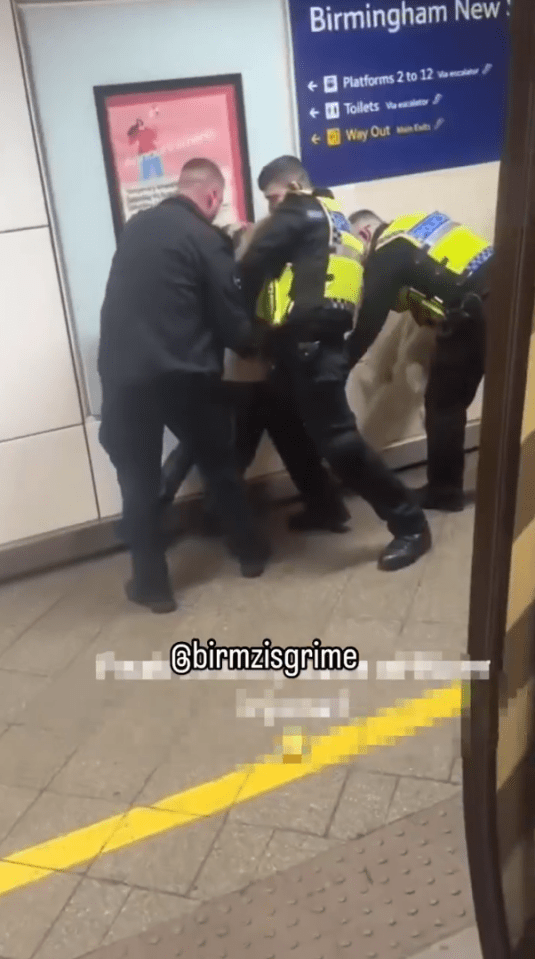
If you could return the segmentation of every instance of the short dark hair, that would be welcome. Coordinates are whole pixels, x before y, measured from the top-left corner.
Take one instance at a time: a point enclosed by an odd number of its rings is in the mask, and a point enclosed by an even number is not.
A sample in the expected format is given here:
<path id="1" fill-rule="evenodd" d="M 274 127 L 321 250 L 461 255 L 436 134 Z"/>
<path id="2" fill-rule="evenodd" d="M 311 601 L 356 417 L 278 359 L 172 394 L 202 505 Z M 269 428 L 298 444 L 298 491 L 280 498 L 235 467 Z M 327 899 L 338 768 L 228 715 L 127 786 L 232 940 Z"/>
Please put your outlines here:
<path id="1" fill-rule="evenodd" d="M 349 217 L 349 222 L 353 225 L 359 221 L 363 219 L 376 218 L 378 219 L 377 214 L 370 210 L 363 209 L 353 213 Z"/>
<path id="2" fill-rule="evenodd" d="M 273 182 L 289 185 L 292 181 L 296 181 L 306 188 L 311 188 L 311 182 L 308 174 L 302 163 L 297 157 L 291 156 L 282 156 L 272 161 L 263 168 L 260 173 L 258 179 L 258 187 L 262 192 Z"/>
<path id="3" fill-rule="evenodd" d="M 225 181 L 221 170 L 217 164 L 208 158 L 192 158 L 185 163 L 182 168 L 180 174 L 179 183 L 189 180 L 211 178 L 217 181 L 223 186 Z"/>

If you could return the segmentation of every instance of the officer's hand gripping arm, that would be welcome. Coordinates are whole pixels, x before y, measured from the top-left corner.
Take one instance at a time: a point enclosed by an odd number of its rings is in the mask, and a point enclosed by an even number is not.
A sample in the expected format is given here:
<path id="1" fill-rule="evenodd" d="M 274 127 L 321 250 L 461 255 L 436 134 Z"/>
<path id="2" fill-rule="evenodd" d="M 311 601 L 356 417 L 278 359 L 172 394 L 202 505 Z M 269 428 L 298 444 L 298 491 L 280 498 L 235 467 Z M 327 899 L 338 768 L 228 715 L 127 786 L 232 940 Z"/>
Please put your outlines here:
<path id="1" fill-rule="evenodd" d="M 286 265 L 293 260 L 295 248 L 301 237 L 303 228 L 303 211 L 290 201 L 286 201 L 260 225 L 241 261 L 242 274 L 244 286 L 244 294 L 247 306 L 253 311 L 264 282 L 278 278 Z"/>
<path id="2" fill-rule="evenodd" d="M 227 348 L 243 357 L 250 357 L 258 351 L 258 334 L 247 312 L 243 296 L 239 268 L 235 260 L 231 244 L 220 237 L 215 237 L 213 245 L 210 250 L 206 250 L 205 287 L 211 319 L 216 328 L 219 340 Z"/>

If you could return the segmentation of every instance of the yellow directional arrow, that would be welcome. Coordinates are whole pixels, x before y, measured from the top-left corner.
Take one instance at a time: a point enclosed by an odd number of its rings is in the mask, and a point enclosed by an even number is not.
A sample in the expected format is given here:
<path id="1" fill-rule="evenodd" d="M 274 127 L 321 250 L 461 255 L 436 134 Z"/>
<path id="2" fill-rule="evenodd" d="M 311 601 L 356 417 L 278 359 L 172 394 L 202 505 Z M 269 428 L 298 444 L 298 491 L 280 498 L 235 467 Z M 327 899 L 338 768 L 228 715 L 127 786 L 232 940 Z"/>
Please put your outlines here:
<path id="1" fill-rule="evenodd" d="M 315 134 L 311 137 L 311 141 L 316 145 L 320 142 L 321 138 L 319 135 Z"/>

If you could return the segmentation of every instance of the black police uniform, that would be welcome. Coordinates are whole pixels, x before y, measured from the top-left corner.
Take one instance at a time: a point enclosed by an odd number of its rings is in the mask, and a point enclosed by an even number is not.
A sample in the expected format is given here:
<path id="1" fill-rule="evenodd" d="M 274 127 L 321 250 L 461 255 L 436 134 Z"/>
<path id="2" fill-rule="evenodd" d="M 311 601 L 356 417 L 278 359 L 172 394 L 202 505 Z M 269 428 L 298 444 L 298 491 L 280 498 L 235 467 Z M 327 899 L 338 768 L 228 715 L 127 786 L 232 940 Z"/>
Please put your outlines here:
<path id="1" fill-rule="evenodd" d="M 256 346 L 253 328 L 244 307 L 230 238 L 210 223 L 192 201 L 178 196 L 136 215 L 125 224 L 112 265 L 102 309 L 98 366 L 102 387 L 100 440 L 117 471 L 123 504 L 123 531 L 132 555 L 134 577 L 127 589 L 130 598 L 150 606 L 156 611 L 169 611 L 174 605 L 159 525 L 159 501 L 163 432 L 166 425 L 192 452 L 224 527 L 228 530 L 234 552 L 241 558 L 244 572 L 251 575 L 261 572 L 268 551 L 258 532 L 235 461 L 230 410 L 219 397 L 225 347 L 247 357 Z"/>
<path id="2" fill-rule="evenodd" d="M 381 557 L 380 566 L 385 569 L 396 569 L 413 562 L 430 547 L 430 532 L 422 510 L 412 502 L 405 486 L 368 445 L 358 431 L 355 418 L 346 398 L 346 385 L 351 363 L 344 339 L 353 326 L 353 312 L 338 308 L 324 299 L 329 257 L 330 231 L 326 216 L 319 215 L 323 209 L 317 198 L 321 193 L 317 190 L 315 195 L 289 193 L 253 239 L 241 262 L 245 296 L 250 306 L 255 303 L 264 282 L 279 277 L 287 264 L 292 263 L 293 281 L 291 296 L 294 305 L 285 323 L 273 329 L 269 340 L 275 367 L 273 381 L 284 395 L 291 396 L 320 455 L 325 458 L 347 487 L 353 489 L 369 502 L 379 517 L 386 522 L 394 540 Z"/>

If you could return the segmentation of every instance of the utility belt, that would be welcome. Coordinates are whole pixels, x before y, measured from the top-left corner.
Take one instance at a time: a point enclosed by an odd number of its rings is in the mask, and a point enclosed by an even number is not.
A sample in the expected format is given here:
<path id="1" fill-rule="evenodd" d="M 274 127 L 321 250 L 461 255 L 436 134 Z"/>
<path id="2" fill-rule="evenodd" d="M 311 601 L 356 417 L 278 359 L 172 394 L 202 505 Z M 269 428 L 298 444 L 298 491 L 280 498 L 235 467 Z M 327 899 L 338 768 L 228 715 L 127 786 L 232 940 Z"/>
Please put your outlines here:
<path id="1" fill-rule="evenodd" d="M 474 315 L 482 311 L 484 301 L 488 295 L 488 291 L 477 292 L 473 291 L 466 293 L 458 303 L 447 305 L 437 297 L 426 297 L 418 291 L 412 288 L 408 288 L 400 294 L 397 305 L 399 312 L 410 312 L 414 320 L 419 326 L 437 329 L 444 326 L 469 321 Z"/>
<path id="2" fill-rule="evenodd" d="M 321 342 L 327 344 L 334 344 L 342 342 L 345 334 L 349 333 L 353 328 L 354 322 L 354 306 L 335 306 L 330 304 L 309 310 L 294 309 L 288 314 L 285 323 L 271 327 L 273 343 L 288 344 Z"/>

